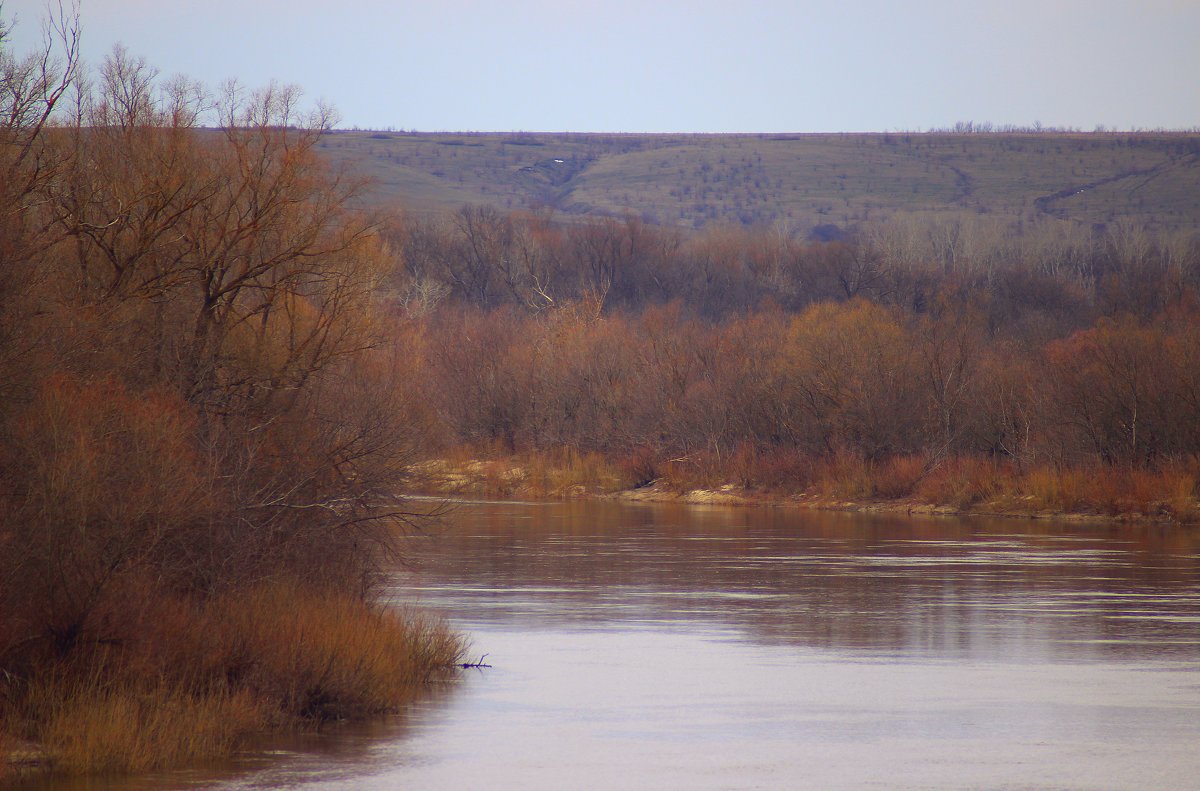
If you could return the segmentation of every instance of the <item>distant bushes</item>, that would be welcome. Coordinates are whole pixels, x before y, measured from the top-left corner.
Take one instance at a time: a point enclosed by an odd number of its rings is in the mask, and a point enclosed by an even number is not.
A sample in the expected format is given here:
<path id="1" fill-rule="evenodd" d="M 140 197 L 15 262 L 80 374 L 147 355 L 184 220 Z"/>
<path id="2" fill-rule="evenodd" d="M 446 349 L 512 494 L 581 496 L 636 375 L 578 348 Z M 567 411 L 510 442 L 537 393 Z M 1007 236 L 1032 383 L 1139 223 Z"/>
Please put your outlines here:
<path id="1" fill-rule="evenodd" d="M 858 300 L 814 305 L 801 313 L 759 312 L 712 323 L 689 317 L 677 306 L 650 309 L 639 315 L 597 313 L 580 305 L 532 313 L 446 309 L 401 331 L 421 335 L 423 359 L 413 369 L 429 407 L 425 433 L 446 445 L 498 443 L 512 452 L 563 447 L 621 455 L 648 452 L 667 458 L 707 453 L 728 460 L 741 452 L 789 449 L 821 457 L 843 452 L 872 461 L 919 454 L 932 459 L 974 453 L 1007 460 L 1022 470 L 1043 462 L 1070 466 L 1096 462 L 1151 468 L 1200 453 L 1200 430 L 1195 405 L 1200 359 L 1194 352 L 1197 314 L 1184 305 L 1150 322 L 1106 320 L 1042 345 L 1005 337 L 987 326 L 986 316 L 968 306 L 919 315 Z"/>
<path id="2" fill-rule="evenodd" d="M 444 307 L 397 330 L 420 335 L 422 354 L 411 369 L 429 409 L 423 413 L 431 449 L 469 447 L 487 456 L 533 457 L 539 480 L 554 480 L 586 459 L 594 474 L 574 477 L 575 485 L 611 487 L 615 476 L 631 487 L 655 481 L 668 486 L 703 488 L 729 483 L 765 491 L 812 491 L 832 500 L 908 499 L 969 509 L 988 502 L 1016 510 L 1093 510 L 1105 513 L 1141 512 L 1191 519 L 1189 473 L 1200 453 L 1197 395 L 1200 369 L 1194 338 L 1200 317 L 1188 299 L 1150 320 L 1100 318 L 1095 325 L 1045 342 L 990 325 L 982 308 L 939 294 L 933 310 L 918 313 L 861 299 L 816 304 L 794 314 L 771 308 L 712 322 L 689 315 L 678 303 L 641 312 L 604 312 L 587 301 L 530 312 Z M 523 490 L 568 493 L 569 485 L 541 484 Z M 573 454 L 571 463 L 555 462 L 566 448 Z"/>
<path id="3" fill-rule="evenodd" d="M 1092 230 L 1050 220 L 1016 226 L 984 217 L 897 217 L 822 243 L 764 228 L 712 228 L 687 236 L 633 219 L 598 218 L 557 226 L 542 216 L 505 215 L 492 209 L 465 207 L 450 219 L 410 222 L 399 235 L 407 267 L 390 280 L 401 335 L 421 337 L 423 360 L 414 371 L 427 405 L 427 434 L 441 444 L 541 455 L 565 447 L 603 455 L 635 483 L 659 480 L 698 487 L 739 481 L 748 487 L 812 490 L 831 498 L 915 498 L 965 508 L 1002 500 L 1015 510 L 1151 511 L 1193 519 L 1185 484 L 1154 477 L 1153 494 L 1118 495 L 1124 483 L 1200 455 L 1200 334 L 1200 247 L 1195 239 L 1122 223 Z M 1112 475 L 1078 472 L 1104 468 Z"/>
<path id="4" fill-rule="evenodd" d="M 992 325 L 1014 332 L 1061 333 L 1089 325 L 1099 317 L 1131 314 L 1146 320 L 1200 285 L 1200 246 L 1194 234 L 1158 231 L 1124 221 L 1093 228 L 1047 218 L 1023 222 L 977 214 L 950 216 L 898 215 L 886 221 L 820 231 L 822 239 L 769 226 L 713 226 L 688 234 L 631 216 L 572 218 L 567 223 L 547 213 L 505 213 L 492 207 L 466 205 L 450 215 L 408 220 L 391 228 L 391 241 L 403 254 L 404 266 L 389 283 L 407 305 L 426 304 L 420 297 L 435 293 L 455 303 L 488 310 L 507 305 L 534 310 L 565 302 L 595 299 L 605 311 L 637 312 L 678 300 L 690 314 L 712 320 L 757 310 L 769 303 L 793 312 L 815 303 L 859 297 L 914 312 L 930 312 L 947 294 L 972 295 Z"/>

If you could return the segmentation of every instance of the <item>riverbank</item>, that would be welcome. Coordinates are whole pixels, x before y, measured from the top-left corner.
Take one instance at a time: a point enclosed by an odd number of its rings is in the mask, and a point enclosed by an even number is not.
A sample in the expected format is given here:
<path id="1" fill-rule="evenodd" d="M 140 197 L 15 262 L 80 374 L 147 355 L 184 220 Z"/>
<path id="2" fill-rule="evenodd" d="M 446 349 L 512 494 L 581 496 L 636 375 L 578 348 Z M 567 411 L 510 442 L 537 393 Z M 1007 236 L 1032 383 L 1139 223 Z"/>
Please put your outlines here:
<path id="1" fill-rule="evenodd" d="M 919 458 L 901 457 L 878 465 L 843 457 L 786 466 L 767 460 L 733 462 L 705 468 L 690 459 L 659 463 L 617 461 L 569 450 L 490 459 L 438 458 L 416 465 L 409 481 L 414 490 L 425 494 L 533 499 L 610 498 L 634 502 L 665 502 L 736 506 L 764 505 L 822 510 L 880 512 L 910 515 L 983 516 L 1080 521 L 1191 523 L 1200 521 L 1196 469 L 1185 465 L 1152 471 L 1105 468 L 1033 468 L 1021 472 L 999 461 L 968 458 L 950 459 L 934 466 Z"/>
<path id="2" fill-rule="evenodd" d="M 910 499 L 878 501 L 852 501 L 824 497 L 817 493 L 802 493 L 786 496 L 748 494 L 730 483 L 715 490 L 701 489 L 674 491 L 654 485 L 611 493 L 604 497 L 629 502 L 674 502 L 693 505 L 762 506 L 792 507 L 812 510 L 896 514 L 911 516 L 990 516 L 1026 519 L 1049 519 L 1069 521 L 1132 522 L 1180 522 L 1167 513 L 1146 514 L 1138 512 L 1108 514 L 1084 512 L 1067 512 L 1051 510 L 1025 510 L 1006 501 L 995 501 L 964 508 L 946 504 L 934 504 Z"/>
<path id="3" fill-rule="evenodd" d="M 316 729 L 329 721 L 366 718 L 399 711 L 430 685 L 449 677 L 465 646 L 445 625 L 415 613 L 366 602 L 359 598 L 276 581 L 199 602 L 169 598 L 147 598 L 139 610 L 103 614 L 111 629 L 103 643 L 77 645 L 67 656 L 56 656 L 50 648 L 0 681 L 0 781 L 43 771 L 76 774 L 116 774 L 137 773 L 226 757 L 266 732 Z"/>

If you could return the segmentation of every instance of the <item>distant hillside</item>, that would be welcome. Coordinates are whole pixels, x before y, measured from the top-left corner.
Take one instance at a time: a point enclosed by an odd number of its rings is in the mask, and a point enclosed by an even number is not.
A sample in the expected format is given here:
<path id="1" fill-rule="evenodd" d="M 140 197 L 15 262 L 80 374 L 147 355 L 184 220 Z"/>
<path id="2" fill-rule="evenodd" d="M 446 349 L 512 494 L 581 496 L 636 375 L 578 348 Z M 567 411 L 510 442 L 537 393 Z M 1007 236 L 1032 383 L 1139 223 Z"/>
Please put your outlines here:
<path id="1" fill-rule="evenodd" d="M 561 214 L 633 214 L 663 225 L 695 229 L 714 222 L 752 224 L 781 223 L 803 232 L 822 225 L 844 226 L 882 220 L 900 213 L 984 213 L 1028 220 L 1042 214 L 1093 225 L 1125 219 L 1164 230 L 1200 230 L 1200 135 L 1095 133 L 709 135 L 579 134 L 441 134 L 340 131 L 328 134 L 319 146 L 327 157 L 373 179 L 370 202 L 426 213 L 482 202 L 506 209 L 549 207 Z"/>

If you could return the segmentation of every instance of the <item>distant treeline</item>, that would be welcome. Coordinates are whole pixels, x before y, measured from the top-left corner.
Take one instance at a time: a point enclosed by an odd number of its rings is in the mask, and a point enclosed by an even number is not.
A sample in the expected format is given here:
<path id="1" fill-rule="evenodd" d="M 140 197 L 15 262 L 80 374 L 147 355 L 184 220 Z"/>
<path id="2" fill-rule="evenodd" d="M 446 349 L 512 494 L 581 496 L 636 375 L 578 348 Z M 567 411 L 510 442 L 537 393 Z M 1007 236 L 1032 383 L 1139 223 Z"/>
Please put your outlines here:
<path id="1" fill-rule="evenodd" d="M 685 237 L 632 219 L 561 224 L 466 206 L 450 218 L 411 222 L 392 231 L 405 265 L 390 280 L 401 334 L 412 349 L 407 377 L 423 405 L 424 434 L 442 447 L 460 443 L 520 452 L 566 446 L 618 456 L 731 458 L 739 453 L 795 453 L 814 458 L 846 453 L 874 462 L 898 456 L 919 456 L 929 464 L 964 455 L 1000 459 L 1019 468 L 1102 464 L 1146 468 L 1200 453 L 1200 253 L 1196 240 L 1121 225 L 1098 232 L 1052 221 L 1018 229 L 970 216 L 954 221 L 904 218 L 825 242 L 794 238 L 770 229 L 723 228 Z"/>
<path id="2" fill-rule="evenodd" d="M 689 313 L 712 321 L 772 304 L 792 313 L 816 302 L 862 298 L 919 314 L 930 310 L 933 301 L 952 293 L 986 308 L 992 328 L 1012 334 L 1021 321 L 1050 321 L 1062 330 L 1088 325 L 1101 316 L 1131 314 L 1146 320 L 1200 287 L 1200 239 L 1193 234 L 1156 232 L 1126 222 L 1094 229 L 1049 219 L 1032 224 L 1017 224 L 970 213 L 953 218 L 907 215 L 880 224 L 848 229 L 827 225 L 801 237 L 770 227 L 725 226 L 687 234 L 646 223 L 634 217 L 556 223 L 552 214 L 504 213 L 488 206 L 465 206 L 450 216 L 408 221 L 392 228 L 392 243 L 404 264 L 391 283 L 409 308 L 442 299 L 487 310 L 507 304 L 535 310 L 582 299 L 598 300 L 605 313 L 635 311 L 679 300 Z"/>

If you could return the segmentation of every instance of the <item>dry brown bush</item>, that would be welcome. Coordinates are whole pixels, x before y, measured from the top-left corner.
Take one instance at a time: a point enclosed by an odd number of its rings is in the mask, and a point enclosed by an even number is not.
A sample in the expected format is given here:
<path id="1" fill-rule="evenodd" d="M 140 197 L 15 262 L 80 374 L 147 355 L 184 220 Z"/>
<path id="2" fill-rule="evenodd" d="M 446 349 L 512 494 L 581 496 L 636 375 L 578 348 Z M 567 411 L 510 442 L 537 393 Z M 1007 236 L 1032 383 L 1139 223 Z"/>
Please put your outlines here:
<path id="1" fill-rule="evenodd" d="M 411 516 L 394 493 L 424 438 L 425 410 L 411 394 L 387 342 L 379 285 L 397 264 L 378 236 L 378 220 L 350 208 L 360 184 L 327 169 L 314 150 L 332 120 L 326 110 L 302 111 L 297 89 L 274 85 L 253 93 L 230 85 L 217 100 L 187 78 L 160 81 L 154 68 L 117 46 L 75 93 L 76 103 L 52 129 L 46 122 L 78 68 L 74 22 L 56 20 L 65 62 L 56 68 L 52 50 L 19 61 L 0 45 L 0 721 L 52 746 L 61 768 L 136 771 L 226 749 L 246 730 L 277 720 L 359 715 L 389 709 L 456 656 L 458 642 L 441 627 L 400 620 L 368 604 Z"/>

